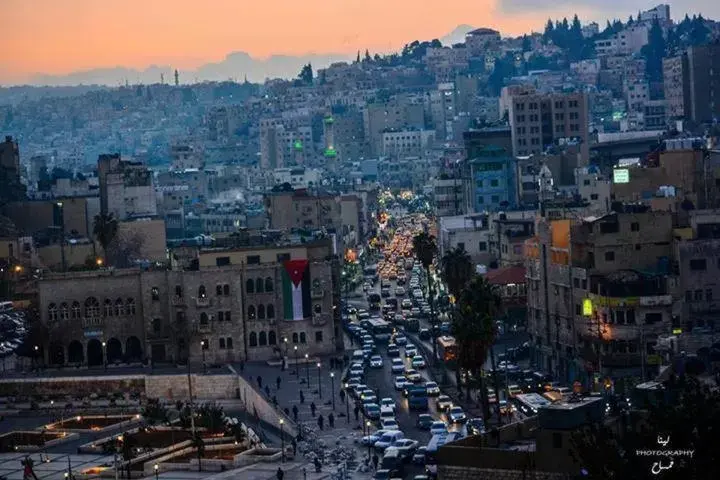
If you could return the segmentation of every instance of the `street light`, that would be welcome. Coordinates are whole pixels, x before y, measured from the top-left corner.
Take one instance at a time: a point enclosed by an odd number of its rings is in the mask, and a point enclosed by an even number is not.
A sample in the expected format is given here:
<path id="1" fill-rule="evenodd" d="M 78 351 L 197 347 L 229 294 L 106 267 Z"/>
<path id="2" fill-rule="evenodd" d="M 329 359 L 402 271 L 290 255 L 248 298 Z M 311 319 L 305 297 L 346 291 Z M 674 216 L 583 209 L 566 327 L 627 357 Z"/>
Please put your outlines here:
<path id="1" fill-rule="evenodd" d="M 107 345 L 105 341 L 102 342 L 103 354 L 103 361 L 104 369 L 107 370 Z"/>
<path id="2" fill-rule="evenodd" d="M 154 466 L 154 471 L 156 480 L 158 480 L 159 476 L 159 466 L 160 465 L 156 464 Z"/>
<path id="3" fill-rule="evenodd" d="M 319 362 L 317 363 L 318 381 L 318 386 L 319 398 L 322 398 L 321 378 L 321 363 Z"/>
<path id="4" fill-rule="evenodd" d="M 349 425 L 350 421 L 349 406 L 348 391 L 348 387 L 349 387 L 348 383 L 345 383 L 345 396 L 344 394 L 345 399 L 346 409 L 346 414 L 347 422 Z"/>
<path id="5" fill-rule="evenodd" d="M 367 434 L 368 436 L 370 435 L 370 431 L 371 423 L 369 420 L 366 422 L 367 426 Z M 372 457 L 371 456 L 371 446 L 369 442 L 368 444 L 368 458 Z"/>
<path id="6" fill-rule="evenodd" d="M 330 372 L 331 384 L 331 393 L 332 399 L 333 411 L 335 411 L 335 396 L 334 377 L 334 372 Z"/>
<path id="7" fill-rule="evenodd" d="M 310 388 L 310 385 L 309 380 L 310 382 L 309 375 L 309 355 L 306 353 L 304 357 L 305 357 L 306 369 L 306 377 L 308 388 Z"/>
<path id="8" fill-rule="evenodd" d="M 285 452 L 284 431 L 284 419 L 281 418 L 279 421 L 281 434 L 281 451 L 282 453 L 281 458 L 281 462 L 284 462 L 285 458 Z"/>
<path id="9" fill-rule="evenodd" d="M 299 381 L 299 371 L 298 352 L 298 348 L 296 344 L 294 347 L 294 351 L 296 370 L 296 375 Z"/>
<path id="10" fill-rule="evenodd" d="M 201 347 L 202 355 L 203 369 L 204 373 L 207 373 L 207 369 L 205 355 L 206 342 L 205 340 L 201 340 Z"/>

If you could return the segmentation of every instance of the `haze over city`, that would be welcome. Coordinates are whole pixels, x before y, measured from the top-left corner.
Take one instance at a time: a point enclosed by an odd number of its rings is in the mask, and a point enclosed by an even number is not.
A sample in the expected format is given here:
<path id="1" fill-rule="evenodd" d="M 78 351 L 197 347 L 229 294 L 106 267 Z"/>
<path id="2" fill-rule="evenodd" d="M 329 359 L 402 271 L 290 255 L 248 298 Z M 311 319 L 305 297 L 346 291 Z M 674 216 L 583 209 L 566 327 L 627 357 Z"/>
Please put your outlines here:
<path id="1" fill-rule="evenodd" d="M 233 64 L 226 69 L 236 76 L 248 75 L 251 80 L 261 81 L 265 75 L 286 75 L 296 67 L 291 59 L 274 57 L 275 66 L 262 69 L 258 62 L 272 56 L 302 56 L 301 61 L 316 61 L 319 66 L 354 55 L 358 50 L 385 53 L 395 50 L 414 40 L 428 40 L 445 36 L 460 26 L 484 26 L 496 28 L 505 36 L 541 31 L 548 17 L 559 18 L 577 13 L 584 21 L 625 18 L 648 6 L 645 1 L 591 0 L 579 3 L 562 0 L 553 2 L 551 7 L 538 0 L 457 0 L 438 6 L 435 2 L 402 0 L 347 0 L 343 1 L 315 0 L 288 2 L 281 0 L 253 1 L 215 0 L 202 5 L 190 0 L 117 1 L 69 0 L 3 0 L 3 57 L 0 61 L 0 84 L 42 84 L 107 83 L 123 74 L 132 82 L 146 79 L 132 70 L 113 76 L 106 70 L 120 68 L 142 71 L 154 65 L 191 72 L 187 81 L 212 79 L 227 72 L 205 71 L 201 68 L 210 63 L 227 61 L 230 54 L 238 51 L 243 62 Z M 689 11 L 712 17 L 720 15 L 720 4 L 711 0 L 669 1 L 678 16 Z"/>

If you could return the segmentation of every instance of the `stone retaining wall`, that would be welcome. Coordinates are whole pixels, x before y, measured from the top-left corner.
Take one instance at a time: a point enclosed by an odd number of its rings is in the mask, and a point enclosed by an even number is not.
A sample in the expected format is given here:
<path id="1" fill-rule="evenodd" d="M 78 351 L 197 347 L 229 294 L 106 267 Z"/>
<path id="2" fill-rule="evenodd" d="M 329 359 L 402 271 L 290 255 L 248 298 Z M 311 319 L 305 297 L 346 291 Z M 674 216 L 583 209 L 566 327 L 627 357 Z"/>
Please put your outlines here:
<path id="1" fill-rule="evenodd" d="M 141 394 L 145 392 L 145 375 L 127 375 L 125 376 L 103 376 L 69 377 L 25 378 L 7 378 L 0 381 L 0 396 L 14 397 L 51 396 L 49 397 L 69 395 L 77 398 L 88 397 L 93 394 L 105 396 L 109 393 L 120 392 L 124 394 Z"/>
<path id="2" fill-rule="evenodd" d="M 201 375 L 191 374 L 190 379 L 194 399 L 236 399 L 238 385 L 236 376 L 231 374 L 223 375 Z M 189 396 L 188 375 L 157 375 L 147 376 L 145 380 L 145 393 L 148 398 L 160 398 L 172 401 L 177 400 L 187 400 Z"/>

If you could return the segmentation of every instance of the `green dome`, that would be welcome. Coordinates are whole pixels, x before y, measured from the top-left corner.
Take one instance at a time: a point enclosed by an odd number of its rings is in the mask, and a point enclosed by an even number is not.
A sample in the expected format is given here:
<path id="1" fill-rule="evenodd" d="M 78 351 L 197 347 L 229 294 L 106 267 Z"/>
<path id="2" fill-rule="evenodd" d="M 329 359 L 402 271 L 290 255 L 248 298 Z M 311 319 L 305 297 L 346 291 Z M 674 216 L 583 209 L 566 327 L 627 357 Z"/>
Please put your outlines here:
<path id="1" fill-rule="evenodd" d="M 330 124 L 334 123 L 334 118 L 332 116 L 329 116 L 325 117 L 324 121 L 326 124 Z"/>

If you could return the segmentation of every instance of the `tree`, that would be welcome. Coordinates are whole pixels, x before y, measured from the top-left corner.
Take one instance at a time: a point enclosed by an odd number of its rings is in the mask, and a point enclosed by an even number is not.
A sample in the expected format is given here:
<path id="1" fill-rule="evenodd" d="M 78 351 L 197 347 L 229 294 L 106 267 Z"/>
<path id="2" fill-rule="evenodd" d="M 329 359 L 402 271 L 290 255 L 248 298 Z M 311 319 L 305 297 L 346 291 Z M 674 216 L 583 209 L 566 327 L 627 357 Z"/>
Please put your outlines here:
<path id="1" fill-rule="evenodd" d="M 473 276 L 473 266 L 469 255 L 463 248 L 458 247 L 447 252 L 441 259 L 442 277 L 448 287 L 449 292 L 457 299 L 461 294 L 466 285 Z"/>
<path id="2" fill-rule="evenodd" d="M 204 428 L 211 433 L 218 433 L 225 430 L 225 416 L 223 407 L 212 403 L 206 403 L 199 406 L 196 410 L 196 427 Z"/>
<path id="3" fill-rule="evenodd" d="M 313 83 L 313 71 L 312 67 L 310 63 L 304 65 L 301 70 L 298 76 L 298 80 L 301 85 L 311 86 Z"/>
<path id="4" fill-rule="evenodd" d="M 95 216 L 94 220 L 93 233 L 103 249 L 104 254 L 107 261 L 108 253 L 108 248 L 115 239 L 118 232 L 118 222 L 113 213 L 103 214 L 102 213 Z"/>
<path id="5" fill-rule="evenodd" d="M 433 334 L 434 336 L 437 319 L 434 310 L 434 294 L 433 281 L 430 270 L 437 253 L 437 246 L 434 237 L 433 237 L 424 232 L 417 235 L 413 238 L 413 251 L 417 259 L 419 260 L 425 271 L 427 280 L 429 304 L 431 312 L 431 324 L 433 327 Z M 436 343 L 433 339 L 433 359 L 436 359 Z"/>
<path id="6" fill-rule="evenodd" d="M 364 59 L 365 62 L 370 63 L 372 60 L 368 49 L 366 49 Z M 378 57 L 377 53 L 376 56 L 377 57 Z"/>
<path id="7" fill-rule="evenodd" d="M 552 20 L 553 19 L 548 19 L 545 28 L 543 35 L 543 42 L 546 43 L 553 41 L 554 37 L 554 24 Z"/>
<path id="8" fill-rule="evenodd" d="M 495 286 L 490 284 L 483 277 L 476 275 L 466 286 L 460 295 L 457 303 L 459 307 L 454 311 L 453 326 L 453 331 L 458 342 L 458 367 L 473 373 L 473 377 L 479 380 L 480 395 L 485 419 L 490 417 L 488 397 L 484 377 L 484 365 L 497 334 L 497 329 L 495 321 L 500 311 L 501 305 L 501 300 Z"/>
<path id="9" fill-rule="evenodd" d="M 169 413 L 166 407 L 156 398 L 148 398 L 142 410 L 142 417 L 149 425 L 164 424 L 169 424 Z"/>
<path id="10" fill-rule="evenodd" d="M 663 59 L 666 55 L 666 45 L 662 29 L 658 21 L 654 19 L 648 35 L 648 44 L 642 48 L 642 53 L 646 60 L 646 72 L 650 80 L 655 82 L 662 81 L 663 75 Z"/>
<path id="11" fill-rule="evenodd" d="M 356 63 L 360 63 L 360 51 L 358 50 L 357 52 L 357 56 L 355 62 Z"/>
<path id="12" fill-rule="evenodd" d="M 523 35 L 522 42 L 522 51 L 524 52 L 528 52 L 532 50 L 532 44 L 529 37 L 527 35 Z"/>

